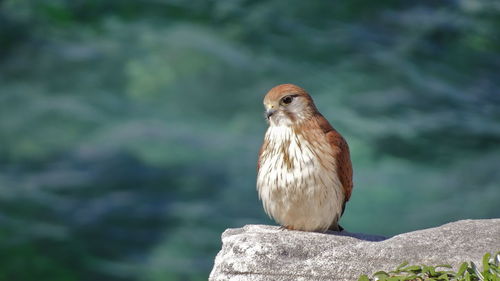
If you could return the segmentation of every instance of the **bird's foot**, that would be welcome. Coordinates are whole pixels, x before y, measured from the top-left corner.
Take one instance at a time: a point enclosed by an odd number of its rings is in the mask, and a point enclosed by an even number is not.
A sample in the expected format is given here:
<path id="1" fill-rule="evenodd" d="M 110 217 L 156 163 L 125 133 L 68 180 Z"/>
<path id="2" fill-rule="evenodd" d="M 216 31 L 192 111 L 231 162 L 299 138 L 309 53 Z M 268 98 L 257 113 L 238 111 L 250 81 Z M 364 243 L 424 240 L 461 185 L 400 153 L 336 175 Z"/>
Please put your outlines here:
<path id="1" fill-rule="evenodd" d="M 282 226 L 284 225 L 280 226 L 279 230 L 283 231 L 286 230 L 295 230 L 289 226 Z"/>
<path id="2" fill-rule="evenodd" d="M 327 230 L 331 231 L 340 232 L 344 231 L 344 228 L 341 226 L 337 224 L 338 225 L 334 225 L 330 226 L 331 227 Z"/>

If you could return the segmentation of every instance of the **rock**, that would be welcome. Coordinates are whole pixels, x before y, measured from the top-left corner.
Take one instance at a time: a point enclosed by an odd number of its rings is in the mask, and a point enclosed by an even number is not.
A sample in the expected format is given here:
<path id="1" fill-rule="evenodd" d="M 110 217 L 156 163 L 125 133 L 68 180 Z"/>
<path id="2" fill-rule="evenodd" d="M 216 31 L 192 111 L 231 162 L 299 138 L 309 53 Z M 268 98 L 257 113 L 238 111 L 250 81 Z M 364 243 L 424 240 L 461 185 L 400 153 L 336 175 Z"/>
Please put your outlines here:
<path id="1" fill-rule="evenodd" d="M 486 252 L 494 253 L 500 250 L 500 219 L 486 219 L 484 220 L 464 220 L 446 224 L 438 227 L 401 234 L 388 239 L 380 236 L 342 232 L 318 233 L 281 230 L 277 226 L 255 225 L 248 225 L 242 228 L 226 230 L 222 235 L 222 250 L 218 253 L 209 280 L 215 281 L 224 280 L 356 280 L 362 274 L 371 274 L 380 270 L 392 270 L 404 261 L 414 264 L 425 264 L 429 265 L 450 264 L 456 268 L 462 261 L 473 261 L 480 265 L 482 257 Z"/>

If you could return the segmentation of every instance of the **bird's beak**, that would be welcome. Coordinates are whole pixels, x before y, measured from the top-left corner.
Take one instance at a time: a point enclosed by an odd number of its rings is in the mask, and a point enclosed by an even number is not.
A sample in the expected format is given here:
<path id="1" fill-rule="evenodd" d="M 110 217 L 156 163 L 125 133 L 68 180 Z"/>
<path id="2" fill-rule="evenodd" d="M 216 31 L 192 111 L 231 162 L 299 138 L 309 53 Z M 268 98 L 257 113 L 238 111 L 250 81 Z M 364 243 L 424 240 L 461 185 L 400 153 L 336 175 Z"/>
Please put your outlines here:
<path id="1" fill-rule="evenodd" d="M 267 108 L 265 115 L 266 113 L 266 118 L 269 119 L 276 111 L 276 109 L 270 108 L 268 110 Z"/>

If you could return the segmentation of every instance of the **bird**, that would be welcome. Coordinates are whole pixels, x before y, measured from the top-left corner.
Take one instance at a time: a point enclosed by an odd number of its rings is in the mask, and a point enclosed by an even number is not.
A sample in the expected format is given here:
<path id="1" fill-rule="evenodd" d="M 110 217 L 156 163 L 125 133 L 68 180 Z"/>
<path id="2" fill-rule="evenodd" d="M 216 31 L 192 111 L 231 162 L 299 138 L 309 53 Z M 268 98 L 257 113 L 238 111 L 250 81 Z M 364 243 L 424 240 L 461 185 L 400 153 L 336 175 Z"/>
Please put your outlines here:
<path id="1" fill-rule="evenodd" d="M 344 211 L 353 189 L 353 172 L 348 144 L 339 132 L 334 129 L 318 110 L 311 96 L 301 87 L 291 84 L 282 84 L 272 88 L 264 97 L 265 116 L 268 126 L 259 154 L 257 164 L 257 191 L 266 213 L 279 224 L 283 229 L 314 232 L 339 231 L 343 230 L 338 222 Z"/>

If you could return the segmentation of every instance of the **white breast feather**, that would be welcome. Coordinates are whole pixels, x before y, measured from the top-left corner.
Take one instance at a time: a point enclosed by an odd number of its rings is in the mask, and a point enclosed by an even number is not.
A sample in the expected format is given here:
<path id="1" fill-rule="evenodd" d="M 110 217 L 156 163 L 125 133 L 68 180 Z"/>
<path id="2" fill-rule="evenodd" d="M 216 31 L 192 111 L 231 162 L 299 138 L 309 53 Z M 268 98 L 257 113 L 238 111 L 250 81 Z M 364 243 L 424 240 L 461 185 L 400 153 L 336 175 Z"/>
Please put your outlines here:
<path id="1" fill-rule="evenodd" d="M 265 137 L 269 142 L 267 151 L 275 151 L 274 153 L 262 152 L 257 180 L 257 189 L 264 206 L 266 213 L 282 225 L 295 229 L 309 231 L 326 231 L 332 223 L 340 218 L 344 197 L 342 186 L 336 173 L 336 161 L 331 157 L 333 148 L 325 141 L 323 146 L 318 143 L 309 143 L 303 136 L 295 134 L 289 126 L 270 126 Z M 283 145 L 289 142 L 288 153 L 293 167 L 288 166 L 283 157 L 283 153 L 279 153 Z M 326 137 L 318 131 L 316 138 Z M 320 151 L 320 153 L 313 153 L 313 146 L 315 151 Z M 299 140 L 302 145 L 298 144 Z"/>

